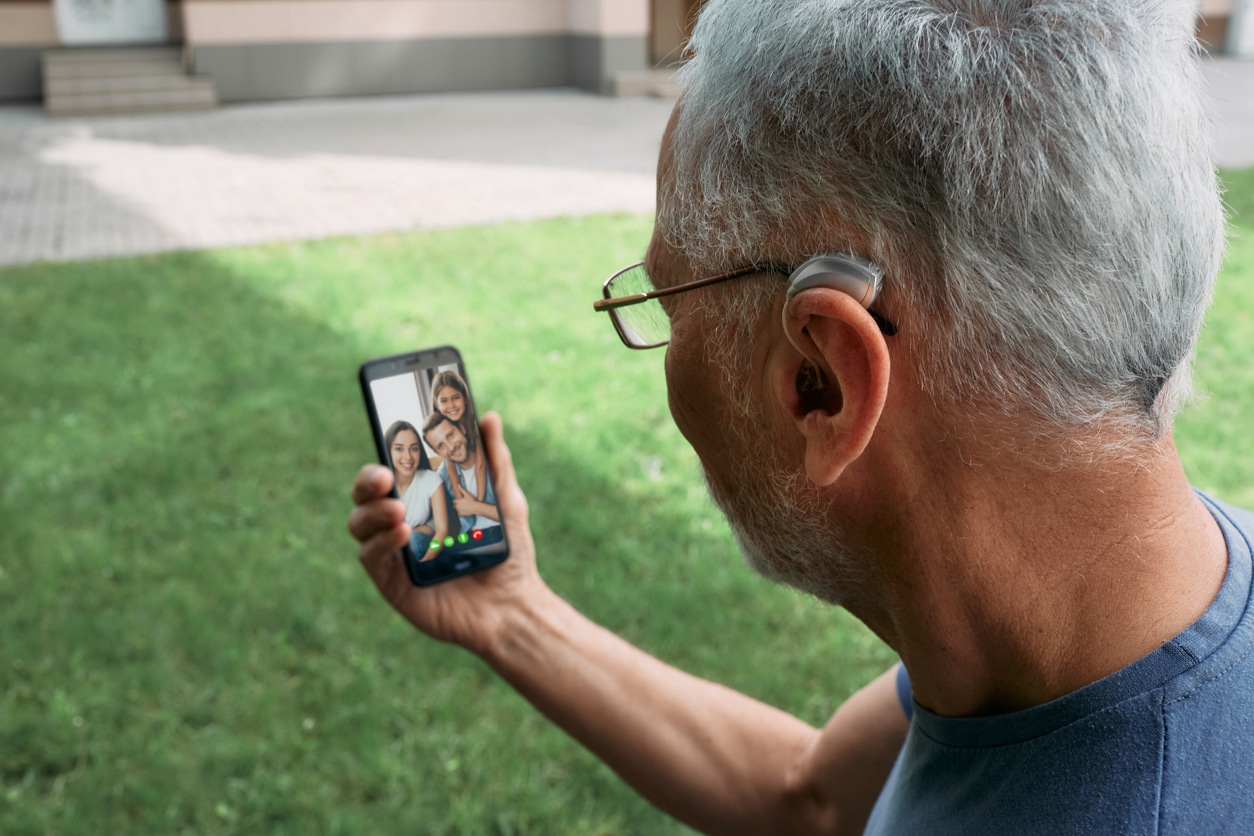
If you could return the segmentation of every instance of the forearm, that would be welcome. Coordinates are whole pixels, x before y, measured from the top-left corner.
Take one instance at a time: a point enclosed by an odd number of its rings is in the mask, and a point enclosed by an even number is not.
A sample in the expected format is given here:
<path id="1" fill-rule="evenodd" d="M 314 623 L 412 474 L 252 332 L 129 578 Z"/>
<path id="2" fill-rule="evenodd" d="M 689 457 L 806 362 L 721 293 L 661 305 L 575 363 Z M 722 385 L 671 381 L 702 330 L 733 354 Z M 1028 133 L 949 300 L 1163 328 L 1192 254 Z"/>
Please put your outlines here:
<path id="1" fill-rule="evenodd" d="M 431 529 L 431 537 L 428 543 L 427 549 L 423 555 L 419 556 L 419 561 L 424 562 L 434 559 L 438 557 L 443 546 L 443 542 L 447 532 L 447 528 L 444 524 L 440 524 Z"/>
<path id="2" fill-rule="evenodd" d="M 506 621 L 501 640 L 485 655 L 492 666 L 542 712 L 598 756 L 647 799 L 666 812 L 705 832 L 780 832 L 791 828 L 790 777 L 820 733 L 797 718 L 719 685 L 689 675 L 661 662 L 586 619 L 547 589 L 533 604 Z"/>
<path id="3" fill-rule="evenodd" d="M 458 514 L 463 517 L 480 516 L 499 522 L 500 518 L 498 506 L 472 499 L 468 496 L 455 503 Z"/>

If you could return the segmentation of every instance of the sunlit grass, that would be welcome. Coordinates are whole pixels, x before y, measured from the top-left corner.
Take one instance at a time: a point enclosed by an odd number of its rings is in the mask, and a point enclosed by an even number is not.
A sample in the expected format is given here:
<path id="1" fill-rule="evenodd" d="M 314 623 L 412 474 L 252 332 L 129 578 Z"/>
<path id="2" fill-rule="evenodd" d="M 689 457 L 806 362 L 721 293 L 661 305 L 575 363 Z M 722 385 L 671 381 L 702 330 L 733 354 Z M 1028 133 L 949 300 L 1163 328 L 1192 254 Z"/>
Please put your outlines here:
<path id="1" fill-rule="evenodd" d="M 1195 364 L 1195 379 L 1200 398 L 1177 420 L 1175 432 L 1190 477 L 1196 486 L 1245 507 L 1254 507 L 1254 435 L 1248 430 L 1254 417 L 1254 233 L 1254 168 L 1226 174 L 1227 200 L 1231 214 L 1229 248 L 1212 307 L 1208 313 Z"/>

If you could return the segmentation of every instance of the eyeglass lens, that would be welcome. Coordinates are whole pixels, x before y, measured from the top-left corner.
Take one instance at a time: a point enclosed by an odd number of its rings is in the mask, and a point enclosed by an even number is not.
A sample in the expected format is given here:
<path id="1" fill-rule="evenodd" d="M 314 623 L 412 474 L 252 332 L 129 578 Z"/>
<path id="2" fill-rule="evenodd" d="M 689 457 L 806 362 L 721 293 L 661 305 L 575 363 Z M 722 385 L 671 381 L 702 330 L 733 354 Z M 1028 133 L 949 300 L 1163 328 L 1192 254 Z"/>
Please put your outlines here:
<path id="1" fill-rule="evenodd" d="M 619 308 L 612 311 L 628 341 L 637 347 L 647 347 L 667 343 L 670 337 L 670 320 L 658 299 L 652 299 L 642 303 Z M 642 265 L 637 265 L 620 273 L 608 286 L 609 295 L 615 297 L 649 292 L 655 289 L 653 283 Z"/>

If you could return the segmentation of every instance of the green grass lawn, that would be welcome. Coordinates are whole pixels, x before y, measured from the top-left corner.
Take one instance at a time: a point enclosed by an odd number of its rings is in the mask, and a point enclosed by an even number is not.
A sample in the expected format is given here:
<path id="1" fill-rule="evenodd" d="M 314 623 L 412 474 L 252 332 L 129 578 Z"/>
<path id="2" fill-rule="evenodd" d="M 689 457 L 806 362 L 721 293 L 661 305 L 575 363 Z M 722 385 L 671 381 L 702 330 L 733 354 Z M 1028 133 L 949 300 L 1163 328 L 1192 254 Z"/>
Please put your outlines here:
<path id="1" fill-rule="evenodd" d="M 1196 486 L 1244 507 L 1254 508 L 1254 434 L 1249 431 L 1254 422 L 1254 168 L 1225 173 L 1226 199 L 1231 211 L 1229 248 L 1212 307 L 1208 313 L 1195 364 L 1195 382 L 1199 400 L 1180 416 L 1174 430 L 1190 477 Z"/>
<path id="2" fill-rule="evenodd" d="M 758 580 L 743 565 L 699 478 L 696 459 L 668 419 L 660 352 L 628 352 L 591 304 L 604 275 L 643 252 L 649 219 L 614 216 L 70 264 L 46 264 L 0 271 L 0 751 L 0 833 L 664 833 L 684 830 L 660 816 L 469 655 L 418 636 L 384 606 L 358 566 L 345 526 L 348 482 L 373 450 L 355 382 L 356 365 L 372 356 L 451 341 L 462 349 L 480 408 L 503 412 L 548 582 L 590 616 L 663 658 L 822 724 L 841 699 L 892 662 L 893 655 L 847 615 Z M 1177 433 L 1196 484 L 1235 501 L 1254 506 L 1254 438 L 1245 430 L 1253 403 L 1254 169 L 1228 176 L 1236 237 L 1198 357 L 1198 380 L 1211 394 L 1181 419 Z"/>

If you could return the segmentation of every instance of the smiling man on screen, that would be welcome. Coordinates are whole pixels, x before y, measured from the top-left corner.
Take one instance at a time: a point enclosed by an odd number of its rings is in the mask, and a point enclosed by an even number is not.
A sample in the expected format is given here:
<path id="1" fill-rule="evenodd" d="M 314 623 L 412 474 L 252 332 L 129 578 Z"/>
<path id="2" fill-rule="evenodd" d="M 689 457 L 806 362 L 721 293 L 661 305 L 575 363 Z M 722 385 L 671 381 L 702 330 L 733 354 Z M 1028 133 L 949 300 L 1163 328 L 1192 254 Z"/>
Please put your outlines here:
<path id="1" fill-rule="evenodd" d="M 630 347 L 664 346 L 672 416 L 703 461 L 709 484 L 751 562 L 762 574 L 849 609 L 900 654 L 903 662 L 850 698 L 822 729 L 649 657 L 580 616 L 539 579 L 522 496 L 495 415 L 482 425 L 515 555 L 488 574 L 427 589 L 412 588 L 395 551 L 409 537 L 386 470 L 368 466 L 356 480 L 350 529 L 362 541 L 361 560 L 388 600 L 422 631 L 480 653 L 505 679 L 660 808 L 703 831 L 761 833 L 1246 833 L 1254 820 L 1254 622 L 1250 609 L 1252 516 L 1194 492 L 1187 482 L 1169 428 L 1189 385 L 1189 360 L 1222 253 L 1223 225 L 1193 44 L 1194 4 L 1168 0 L 738 0 L 708 4 L 697 26 L 659 164 L 657 226 L 644 263 L 614 275 L 600 304 Z"/>
<path id="2" fill-rule="evenodd" d="M 444 459 L 436 471 L 443 482 L 458 515 L 461 529 L 464 533 L 499 526 L 499 511 L 496 505 L 495 490 L 489 478 L 484 488 L 483 498 L 479 500 L 479 479 L 487 479 L 486 467 L 482 467 L 482 456 L 474 439 L 467 438 L 455 420 L 437 411 L 430 414 L 423 427 L 424 438 L 437 455 Z M 454 491 L 454 479 L 462 491 Z"/>

